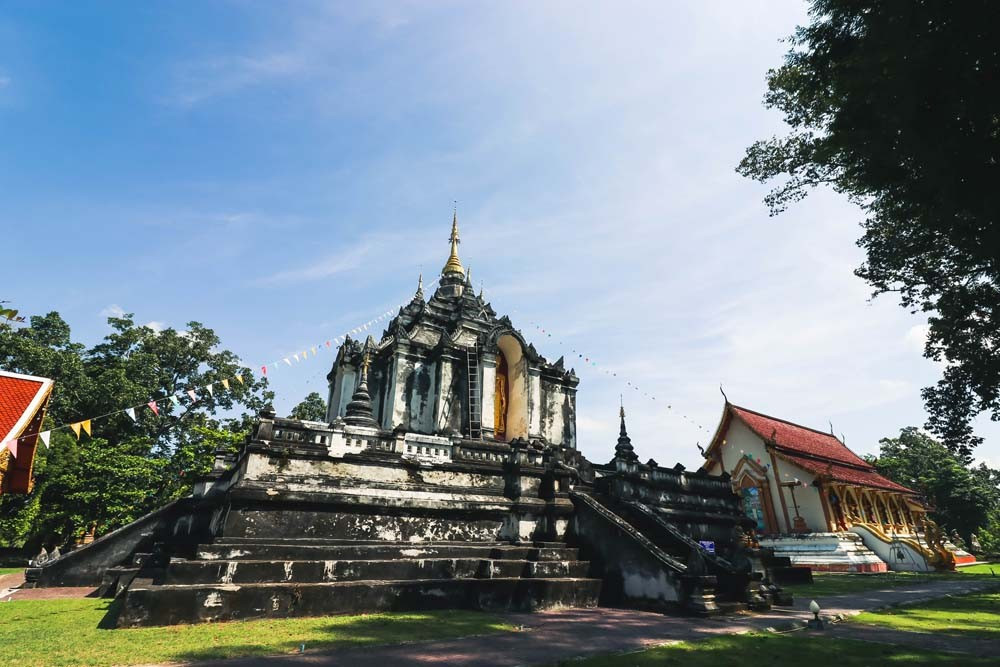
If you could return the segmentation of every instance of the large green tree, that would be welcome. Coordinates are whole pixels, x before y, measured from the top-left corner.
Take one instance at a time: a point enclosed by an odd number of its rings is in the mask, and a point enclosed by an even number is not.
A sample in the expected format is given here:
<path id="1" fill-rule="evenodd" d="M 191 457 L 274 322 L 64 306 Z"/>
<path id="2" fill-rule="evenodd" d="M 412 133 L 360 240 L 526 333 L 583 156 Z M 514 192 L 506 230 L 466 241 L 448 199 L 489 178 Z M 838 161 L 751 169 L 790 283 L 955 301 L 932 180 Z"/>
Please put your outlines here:
<path id="1" fill-rule="evenodd" d="M 326 421 L 327 405 L 318 392 L 310 392 L 305 399 L 293 408 L 290 414 L 290 418 L 303 420 L 318 421 Z"/>
<path id="2" fill-rule="evenodd" d="M 67 429 L 54 432 L 49 450 L 40 449 L 35 471 L 35 489 L 29 496 L 0 498 L 0 543 L 11 545 L 56 544 L 94 526 L 100 534 L 129 522 L 166 501 L 189 492 L 194 479 L 210 470 L 216 449 L 234 449 L 247 430 L 254 415 L 274 398 L 263 378 L 255 378 L 233 353 L 222 348 L 217 334 L 197 322 L 190 322 L 182 332 L 170 328 L 160 331 L 136 324 L 131 315 L 109 318 L 111 333 L 91 348 L 72 340 L 69 325 L 56 313 L 32 317 L 29 327 L 0 329 L 0 368 L 52 378 L 55 382 L 46 428 L 92 417 L 93 440 L 85 435 L 79 440 Z M 160 401 L 158 416 L 146 407 L 136 410 L 136 422 L 120 411 L 124 408 L 175 395 L 178 402 Z M 195 400 L 186 394 L 188 388 L 196 392 Z M 212 382 L 213 392 L 204 388 Z"/>
<path id="3" fill-rule="evenodd" d="M 880 454 L 875 463 L 876 468 L 886 477 L 920 493 L 933 508 L 932 518 L 949 530 L 956 529 L 967 542 L 973 532 L 982 533 L 983 528 L 990 527 L 1000 499 L 1000 492 L 991 476 L 994 472 L 983 466 L 978 470 L 971 470 L 956 456 L 940 443 L 915 427 L 906 427 L 897 438 L 884 438 L 880 440 Z"/>
<path id="4" fill-rule="evenodd" d="M 775 215 L 819 185 L 828 185 L 857 203 L 864 212 L 862 246 L 868 258 L 855 272 L 870 283 L 876 294 L 896 292 L 905 308 L 927 313 L 930 329 L 924 355 L 948 362 L 939 383 L 924 390 L 930 429 L 966 462 L 981 440 L 971 429 L 970 418 L 984 411 L 1000 421 L 1000 93 L 1000 4 L 991 0 L 909 0 L 900 3 L 877 0 L 811 0 L 808 25 L 796 28 L 782 66 L 768 72 L 765 106 L 782 111 L 790 133 L 752 144 L 736 170 L 759 181 L 779 181 L 765 200 Z"/>

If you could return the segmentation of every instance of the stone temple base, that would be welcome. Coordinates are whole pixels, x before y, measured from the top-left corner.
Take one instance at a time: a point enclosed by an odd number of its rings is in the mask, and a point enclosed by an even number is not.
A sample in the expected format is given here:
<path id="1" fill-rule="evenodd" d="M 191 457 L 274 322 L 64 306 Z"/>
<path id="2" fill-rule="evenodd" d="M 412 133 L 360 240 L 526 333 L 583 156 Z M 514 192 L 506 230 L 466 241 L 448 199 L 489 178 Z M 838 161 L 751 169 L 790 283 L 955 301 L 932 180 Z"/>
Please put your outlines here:
<path id="1" fill-rule="evenodd" d="M 759 540 L 761 547 L 773 548 L 775 557 L 788 557 L 794 566 L 807 566 L 818 572 L 873 573 L 888 572 L 888 565 L 863 543 L 860 536 L 849 532 L 843 533 L 808 533 L 784 536 L 770 536 Z"/>

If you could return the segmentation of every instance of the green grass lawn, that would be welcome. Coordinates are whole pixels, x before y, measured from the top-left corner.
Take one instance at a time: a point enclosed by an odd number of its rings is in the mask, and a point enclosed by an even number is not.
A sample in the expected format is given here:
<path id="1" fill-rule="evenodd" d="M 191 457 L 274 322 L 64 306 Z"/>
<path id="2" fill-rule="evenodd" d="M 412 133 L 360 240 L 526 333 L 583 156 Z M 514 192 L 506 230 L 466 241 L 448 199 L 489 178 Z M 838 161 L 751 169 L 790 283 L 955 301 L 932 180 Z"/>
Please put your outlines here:
<path id="1" fill-rule="evenodd" d="M 873 574 L 857 574 L 813 573 L 813 583 L 792 585 L 784 587 L 795 596 L 817 598 L 883 588 L 892 588 L 945 580 L 963 581 L 972 578 L 991 578 L 990 567 L 996 572 L 998 585 L 1000 585 L 1000 564 L 981 564 L 959 569 L 955 572 L 941 573 L 892 572 Z"/>
<path id="2" fill-rule="evenodd" d="M 909 648 L 849 640 L 824 638 L 799 632 L 788 634 L 750 634 L 725 636 L 694 642 L 686 642 L 654 648 L 636 653 L 599 657 L 576 661 L 565 661 L 557 664 L 564 667 L 744 667 L 750 665 L 807 665 L 811 667 L 871 667 L 876 664 L 894 667 L 929 666 L 952 667 L 977 667 L 996 666 L 996 660 L 927 652 Z"/>
<path id="3" fill-rule="evenodd" d="M 98 627 L 109 608 L 110 600 L 88 598 L 12 602 L 0 604 L 0 665 L 22 667 L 84 665 L 90 666 L 125 665 L 297 652 L 301 643 L 306 645 L 306 652 L 339 647 L 352 647 L 493 633 L 513 630 L 496 616 L 478 612 L 455 611 L 381 614 L 242 621 L 134 629 L 102 629 Z"/>
<path id="4" fill-rule="evenodd" d="M 0 576 L 8 574 L 19 573 L 24 571 L 24 568 L 0 568 Z"/>
<path id="5" fill-rule="evenodd" d="M 899 630 L 942 633 L 1000 639 L 1000 592 L 971 594 L 937 599 L 911 606 L 902 606 L 876 612 L 863 613 L 851 619 L 852 622 L 880 625 Z"/>

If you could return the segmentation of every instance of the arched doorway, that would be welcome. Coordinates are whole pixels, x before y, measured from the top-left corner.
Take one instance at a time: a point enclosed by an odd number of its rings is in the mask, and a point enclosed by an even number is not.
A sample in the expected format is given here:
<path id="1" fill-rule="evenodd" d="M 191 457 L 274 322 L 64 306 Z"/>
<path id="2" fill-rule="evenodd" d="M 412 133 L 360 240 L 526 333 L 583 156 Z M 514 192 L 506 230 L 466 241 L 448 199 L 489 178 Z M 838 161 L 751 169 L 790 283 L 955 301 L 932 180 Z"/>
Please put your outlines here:
<path id="1" fill-rule="evenodd" d="M 498 350 L 497 355 L 497 362 L 495 374 L 494 399 L 494 432 L 497 440 L 506 440 L 510 385 L 509 381 L 507 360 L 502 351 Z"/>

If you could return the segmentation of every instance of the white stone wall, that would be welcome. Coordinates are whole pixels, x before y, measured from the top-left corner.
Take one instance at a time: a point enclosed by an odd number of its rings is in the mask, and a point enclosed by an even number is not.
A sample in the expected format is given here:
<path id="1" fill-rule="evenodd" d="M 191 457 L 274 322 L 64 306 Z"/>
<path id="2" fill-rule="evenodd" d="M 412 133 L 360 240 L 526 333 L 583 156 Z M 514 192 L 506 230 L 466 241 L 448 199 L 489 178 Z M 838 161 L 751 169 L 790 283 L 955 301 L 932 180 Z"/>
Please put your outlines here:
<path id="1" fill-rule="evenodd" d="M 819 492 L 812 485 L 815 475 L 791 463 L 776 456 L 775 460 L 777 468 L 772 467 L 768 473 L 769 486 L 774 513 L 781 532 L 791 533 L 795 514 L 791 492 L 778 484 L 796 479 L 806 483 L 807 487 L 796 488 L 795 497 L 801 514 L 811 532 L 824 532 L 828 530 Z M 733 418 L 724 437 L 726 444 L 721 447 L 721 451 L 724 470 L 732 474 L 746 454 L 750 454 L 755 461 L 759 458 L 762 465 L 773 464 L 770 452 L 766 450 L 764 440 L 751 430 L 739 419 Z M 734 476 L 734 485 L 740 481 Z M 786 522 L 785 513 L 786 508 L 788 517 Z M 776 470 L 780 477 L 775 477 Z"/>

